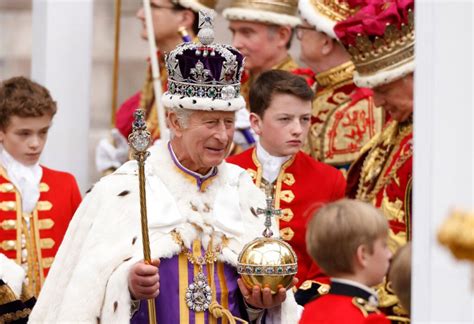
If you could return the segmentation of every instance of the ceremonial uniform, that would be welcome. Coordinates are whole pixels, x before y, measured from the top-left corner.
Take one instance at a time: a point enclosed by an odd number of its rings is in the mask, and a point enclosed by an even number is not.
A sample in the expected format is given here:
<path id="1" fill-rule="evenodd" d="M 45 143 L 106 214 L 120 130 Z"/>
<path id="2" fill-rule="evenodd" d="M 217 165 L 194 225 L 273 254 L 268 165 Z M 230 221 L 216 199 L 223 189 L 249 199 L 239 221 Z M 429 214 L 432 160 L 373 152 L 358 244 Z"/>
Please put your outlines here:
<path id="1" fill-rule="evenodd" d="M 350 61 L 321 73 L 317 74 L 315 78 L 318 86 L 316 96 L 313 102 L 313 107 L 311 127 L 308 137 L 306 152 L 319 161 L 335 166 L 345 173 L 351 164 L 358 155 L 361 148 L 382 129 L 383 119 L 383 111 L 375 107 L 370 89 L 362 89 L 357 87 L 352 80 L 354 69 L 354 64 Z"/>
<path id="2" fill-rule="evenodd" d="M 39 185 L 40 197 L 33 211 L 28 214 L 22 212 L 22 198 L 19 191 L 9 179 L 5 169 L 0 166 L 0 252 L 24 267 L 27 278 L 27 286 L 35 296 L 38 296 L 41 287 L 46 277 L 72 217 L 81 200 L 79 189 L 73 176 L 67 173 L 56 171 L 42 166 L 42 177 Z"/>
<path id="3" fill-rule="evenodd" d="M 307 253 L 305 239 L 306 226 L 310 216 L 308 213 L 312 207 L 316 207 L 339 199 L 344 197 L 345 181 L 341 173 L 334 168 L 323 163 L 316 161 L 302 151 L 293 156 L 281 166 L 279 174 L 275 182 L 270 185 L 262 176 L 263 172 L 262 165 L 257 156 L 257 148 L 252 148 L 240 154 L 227 158 L 228 162 L 238 165 L 247 170 L 255 184 L 274 197 L 274 207 L 282 210 L 282 214 L 279 218 L 278 223 L 280 237 L 291 245 L 298 258 L 298 271 L 297 276 L 300 284 L 310 279 L 314 280 L 321 284 L 328 284 L 328 278 L 320 270 Z"/>
<path id="4" fill-rule="evenodd" d="M 151 72 L 151 64 L 148 64 L 147 71 L 147 75 L 142 90 L 138 92 L 126 100 L 120 107 L 116 114 L 116 122 L 115 126 L 126 139 L 131 132 L 133 120 L 133 113 L 137 108 L 141 108 L 145 110 L 147 118 L 147 128 L 151 133 L 153 140 L 159 139 L 160 135 L 156 105 L 154 98 L 153 82 Z M 158 52 L 158 57 L 160 72 L 160 78 L 163 91 L 166 91 L 167 87 L 167 73 L 164 61 L 164 55 Z"/>
<path id="5" fill-rule="evenodd" d="M 305 78 L 310 85 L 314 84 L 313 77 L 314 75 L 311 70 L 307 69 L 301 69 L 298 65 L 289 54 L 283 61 L 276 65 L 271 68 L 273 70 L 282 70 L 290 72 L 295 74 L 300 75 Z M 241 86 L 241 94 L 245 98 L 248 108 L 249 106 L 249 94 L 251 86 L 256 78 L 256 77 L 252 75 L 249 71 L 245 70 L 242 77 Z"/>
<path id="6" fill-rule="evenodd" d="M 25 273 L 23 269 L 12 260 L 9 259 L 0 253 L 0 323 L 14 323 L 18 324 L 23 323 L 27 323 L 29 314 L 36 301 L 35 297 L 32 296 L 24 286 Z"/>
<path id="7" fill-rule="evenodd" d="M 368 288 L 356 283 L 345 280 L 338 281 L 335 279 L 331 283 L 331 287 L 329 293 L 320 297 L 306 305 L 301 319 L 300 324 L 388 324 L 391 322 L 376 308 L 376 298 L 375 293 L 370 292 Z"/>
<path id="8" fill-rule="evenodd" d="M 358 86 L 374 88 L 378 93 L 383 106 L 387 105 L 388 112 L 393 119 L 378 136 L 374 138 L 362 149 L 361 154 L 351 167 L 348 173 L 347 195 L 373 204 L 381 210 L 387 218 L 390 226 L 389 244 L 393 252 L 411 239 L 411 207 L 413 136 L 412 114 L 413 110 L 413 89 L 406 86 L 411 79 L 406 78 L 404 83 L 398 81 L 413 74 L 415 65 L 414 60 L 415 35 L 414 26 L 414 0 L 383 3 L 371 1 L 355 15 L 337 24 L 334 29 L 341 42 L 348 50 L 356 67 L 354 81 Z M 400 306 L 388 283 L 378 288 L 380 307 L 395 321 L 408 322 L 407 314 Z M 386 95 L 398 90 L 398 96 L 406 96 L 406 100 L 403 104 Z M 377 90 L 385 86 L 383 91 Z"/>

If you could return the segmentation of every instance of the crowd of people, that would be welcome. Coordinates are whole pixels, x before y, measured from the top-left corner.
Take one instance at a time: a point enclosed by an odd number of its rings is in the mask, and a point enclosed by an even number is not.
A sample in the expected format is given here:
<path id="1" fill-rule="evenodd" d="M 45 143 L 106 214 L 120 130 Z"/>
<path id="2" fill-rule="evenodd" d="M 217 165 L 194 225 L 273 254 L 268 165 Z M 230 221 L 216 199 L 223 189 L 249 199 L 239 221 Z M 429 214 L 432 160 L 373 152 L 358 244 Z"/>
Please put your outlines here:
<path id="1" fill-rule="evenodd" d="M 1 81 L 0 90 L 0 322 L 60 323 L 65 322 L 146 323 L 154 313 L 158 323 L 406 323 L 410 321 L 411 205 L 413 134 L 414 0 L 301 0 L 275 1 L 233 0 L 223 12 L 232 34 L 232 45 L 213 43 L 213 0 L 150 0 L 164 95 L 156 99 L 153 92 L 153 77 L 149 66 L 143 89 L 127 100 L 117 111 L 116 126 L 112 131 L 114 141 L 102 140 L 97 148 L 97 166 L 105 175 L 82 198 L 73 175 L 50 169 L 38 163 L 58 106 L 47 88 L 23 76 Z M 272 292 L 269 287 L 247 286 L 238 275 L 238 256 L 246 244 L 262 234 L 265 218 L 254 211 L 265 206 L 268 197 L 279 214 L 271 224 L 274 235 L 290 245 L 297 256 L 298 271 L 290 288 Z M 140 208 L 142 197 L 138 184 L 137 161 L 129 160 L 128 140 L 137 107 L 143 109 L 152 140 L 145 168 L 145 191 L 151 261 L 144 261 Z M 157 99 L 165 106 L 170 139 L 162 139 L 156 108 Z M 302 67 L 298 66 L 288 52 L 294 37 L 300 42 Z M 144 12 L 141 8 L 137 14 L 144 27 L 142 37 L 146 40 Z"/>

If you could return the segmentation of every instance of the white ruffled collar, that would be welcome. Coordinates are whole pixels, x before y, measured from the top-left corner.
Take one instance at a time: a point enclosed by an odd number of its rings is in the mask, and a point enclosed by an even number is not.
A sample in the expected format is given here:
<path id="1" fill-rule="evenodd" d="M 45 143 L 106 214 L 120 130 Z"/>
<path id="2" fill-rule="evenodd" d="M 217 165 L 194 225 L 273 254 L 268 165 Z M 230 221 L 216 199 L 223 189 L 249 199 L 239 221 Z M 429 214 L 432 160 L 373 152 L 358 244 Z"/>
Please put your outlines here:
<path id="1" fill-rule="evenodd" d="M 273 183 L 277 178 L 281 170 L 281 166 L 291 158 L 291 156 L 277 157 L 272 155 L 265 150 L 259 141 L 256 146 L 256 154 L 259 161 L 262 167 L 263 171 L 262 175 L 264 179 L 268 181 L 269 183 Z"/>
<path id="2" fill-rule="evenodd" d="M 22 204 L 22 211 L 25 213 L 31 213 L 34 209 L 39 199 L 40 194 L 39 185 L 42 177 L 43 171 L 39 163 L 37 163 L 31 166 L 27 166 L 17 161 L 4 149 L 0 145 L 0 164 L 5 168 L 8 178 L 17 189 L 20 192 Z"/>

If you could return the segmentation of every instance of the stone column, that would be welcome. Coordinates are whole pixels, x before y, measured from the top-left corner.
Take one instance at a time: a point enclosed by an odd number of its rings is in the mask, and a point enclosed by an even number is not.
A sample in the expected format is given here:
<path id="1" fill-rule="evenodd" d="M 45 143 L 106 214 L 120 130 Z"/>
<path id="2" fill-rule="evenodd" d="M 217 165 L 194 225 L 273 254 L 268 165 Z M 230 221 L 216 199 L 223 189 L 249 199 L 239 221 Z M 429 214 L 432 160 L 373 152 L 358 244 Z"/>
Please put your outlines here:
<path id="1" fill-rule="evenodd" d="M 53 126 L 50 132 L 47 145 L 42 156 L 42 163 L 53 168 L 74 173 L 83 193 L 88 182 L 88 146 L 90 102 L 90 92 L 92 52 L 93 0 L 33 0 L 32 57 L 31 78 L 48 88 L 58 103 L 58 112 L 54 119 Z"/>

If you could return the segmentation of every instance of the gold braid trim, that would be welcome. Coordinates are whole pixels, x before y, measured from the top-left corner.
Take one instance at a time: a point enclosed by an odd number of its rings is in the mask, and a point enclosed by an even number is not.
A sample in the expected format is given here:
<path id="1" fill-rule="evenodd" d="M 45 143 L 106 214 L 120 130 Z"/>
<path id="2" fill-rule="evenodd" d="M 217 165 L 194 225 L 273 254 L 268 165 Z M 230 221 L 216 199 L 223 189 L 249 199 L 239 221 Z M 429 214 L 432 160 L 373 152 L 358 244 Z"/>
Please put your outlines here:
<path id="1" fill-rule="evenodd" d="M 28 317 L 31 312 L 31 309 L 27 308 L 29 309 L 25 309 L 17 311 L 13 313 L 8 313 L 0 316 L 0 323 L 4 323 L 11 322 L 24 318 Z"/>
<path id="2" fill-rule="evenodd" d="M 6 283 L 0 287 L 0 305 L 3 305 L 11 302 L 16 300 L 17 298 L 14 293 L 9 286 Z"/>
<path id="3" fill-rule="evenodd" d="M 372 147 L 363 164 L 360 176 L 356 198 L 363 201 L 371 202 L 382 188 L 387 185 L 401 166 L 412 156 L 412 152 L 405 152 L 395 163 L 388 174 L 386 174 L 389 167 L 394 156 L 398 151 L 401 143 L 406 136 L 412 132 L 413 128 L 411 121 L 406 125 L 402 125 L 394 121 L 380 137 L 378 143 Z M 376 181 L 372 189 L 370 191 L 371 184 Z"/>
<path id="4" fill-rule="evenodd" d="M 342 64 L 328 70 L 320 73 L 315 76 L 315 79 L 318 85 L 318 86 L 325 87 L 332 86 L 343 82 L 348 80 L 352 80 L 355 69 L 355 67 L 351 60 L 347 62 Z"/>

